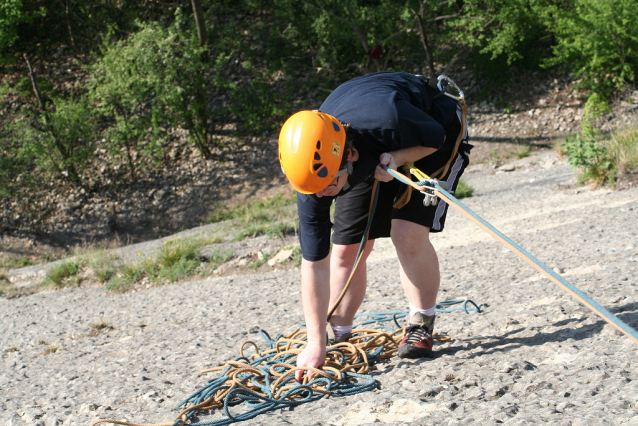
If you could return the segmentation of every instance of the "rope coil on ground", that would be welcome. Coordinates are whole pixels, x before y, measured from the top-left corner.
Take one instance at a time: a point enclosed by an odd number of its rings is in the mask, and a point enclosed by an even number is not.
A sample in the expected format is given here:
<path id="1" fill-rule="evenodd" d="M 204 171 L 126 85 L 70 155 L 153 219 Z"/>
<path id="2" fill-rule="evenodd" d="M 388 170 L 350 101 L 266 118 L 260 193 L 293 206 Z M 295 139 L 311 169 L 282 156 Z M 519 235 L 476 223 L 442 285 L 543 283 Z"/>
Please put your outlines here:
<path id="1" fill-rule="evenodd" d="M 326 363 L 322 368 L 296 367 L 296 358 L 307 343 L 305 331 L 297 330 L 287 336 L 280 335 L 273 340 L 264 330 L 259 331 L 269 348 L 261 352 L 256 342 L 246 341 L 239 347 L 241 356 L 218 367 L 202 370 L 200 373 L 221 372 L 219 376 L 208 381 L 205 386 L 181 402 L 177 407 L 185 407 L 173 421 L 151 425 L 107 419 L 96 420 L 91 424 L 108 423 L 130 426 L 179 426 L 187 424 L 191 426 L 219 426 L 251 419 L 261 414 L 281 408 L 291 407 L 320 399 L 327 395 L 348 396 L 375 389 L 378 382 L 368 374 L 370 369 L 377 361 L 393 357 L 405 332 L 405 327 L 401 327 L 397 321 L 408 316 L 406 311 L 372 314 L 361 314 L 354 318 L 364 319 L 353 331 L 353 335 L 348 342 L 338 343 L 327 348 Z M 481 307 L 470 300 L 453 300 L 437 304 L 437 312 L 450 312 L 459 310 L 480 312 Z M 219 419 L 199 422 L 196 418 L 197 413 L 214 414 L 216 410 L 226 416 Z M 294 376 L 296 370 L 306 370 L 302 384 L 295 382 Z M 449 336 L 435 334 L 434 339 L 440 341 L 450 341 Z M 441 308 L 462 303 L 464 307 L 445 310 Z M 245 349 L 252 346 L 256 353 L 245 355 Z M 382 323 L 394 322 L 396 329 Z M 243 403 L 247 409 L 241 411 L 237 406 Z M 373 324 L 373 328 L 366 328 Z"/>

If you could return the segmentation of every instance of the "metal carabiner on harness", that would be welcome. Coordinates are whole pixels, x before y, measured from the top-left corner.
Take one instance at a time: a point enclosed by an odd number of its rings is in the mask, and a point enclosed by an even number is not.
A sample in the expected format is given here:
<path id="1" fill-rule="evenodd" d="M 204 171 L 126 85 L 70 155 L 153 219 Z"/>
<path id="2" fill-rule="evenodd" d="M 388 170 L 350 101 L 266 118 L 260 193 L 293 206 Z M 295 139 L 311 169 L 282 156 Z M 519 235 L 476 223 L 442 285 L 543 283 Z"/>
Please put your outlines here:
<path id="1" fill-rule="evenodd" d="M 437 179 L 427 178 L 429 179 L 424 179 L 417 183 L 417 185 L 425 188 L 425 191 L 420 191 L 424 196 L 423 205 L 427 207 L 428 206 L 435 206 L 438 202 L 438 198 L 435 194 L 435 190 L 437 185 L 444 189 L 448 188 L 447 182 L 443 181 L 438 181 Z"/>
<path id="2" fill-rule="evenodd" d="M 466 99 L 464 93 L 452 79 L 445 75 L 440 75 L 438 78 L 437 88 L 440 90 L 442 95 L 445 95 L 457 101 Z M 458 92 L 458 97 L 448 92 L 446 89 L 447 85 L 451 87 Z M 443 80 L 447 83 L 446 87 L 443 86 Z"/>

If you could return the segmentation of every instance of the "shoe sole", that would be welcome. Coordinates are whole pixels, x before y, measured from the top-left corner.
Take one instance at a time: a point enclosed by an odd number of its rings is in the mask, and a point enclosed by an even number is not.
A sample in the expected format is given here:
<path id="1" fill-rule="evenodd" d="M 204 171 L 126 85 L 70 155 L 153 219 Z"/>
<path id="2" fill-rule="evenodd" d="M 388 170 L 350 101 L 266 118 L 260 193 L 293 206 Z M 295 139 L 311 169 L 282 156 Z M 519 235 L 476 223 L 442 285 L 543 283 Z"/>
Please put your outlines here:
<path id="1" fill-rule="evenodd" d="M 421 358 L 430 357 L 432 350 L 423 348 L 416 347 L 409 345 L 404 345 L 399 348 L 397 354 L 400 358 L 414 359 Z"/>

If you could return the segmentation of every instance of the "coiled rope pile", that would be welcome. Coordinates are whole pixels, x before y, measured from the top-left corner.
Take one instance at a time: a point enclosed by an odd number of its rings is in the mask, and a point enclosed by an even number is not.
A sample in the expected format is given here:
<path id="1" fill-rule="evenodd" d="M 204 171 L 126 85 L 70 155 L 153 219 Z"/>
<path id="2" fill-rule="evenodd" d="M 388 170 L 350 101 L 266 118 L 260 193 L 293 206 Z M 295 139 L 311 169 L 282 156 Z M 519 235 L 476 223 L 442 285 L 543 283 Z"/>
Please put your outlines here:
<path id="1" fill-rule="evenodd" d="M 296 367 L 296 357 L 307 345 L 306 332 L 298 330 L 287 336 L 280 335 L 273 340 L 263 329 L 259 332 L 270 348 L 260 353 L 257 343 L 250 341 L 244 342 L 239 350 L 241 356 L 218 367 L 200 371 L 204 373 L 222 371 L 219 376 L 208 381 L 205 386 L 181 402 L 177 407 L 187 407 L 171 422 L 160 423 L 153 426 L 165 425 L 218 426 L 251 419 L 268 411 L 295 406 L 320 399 L 326 395 L 339 396 L 348 396 L 375 389 L 378 383 L 367 372 L 379 360 L 393 357 L 406 329 L 399 326 L 398 320 L 408 316 L 406 311 L 356 315 L 356 318 L 368 318 L 353 329 L 353 335 L 348 342 L 338 343 L 327 348 L 326 363 L 323 367 L 315 369 Z M 484 305 L 477 305 L 469 299 L 437 303 L 437 312 L 450 312 L 458 310 L 479 312 Z M 194 417 L 199 413 L 215 414 L 216 409 L 224 418 L 193 423 Z M 91 424 L 108 423 L 130 426 L 148 426 L 137 423 L 100 418 Z M 294 378 L 295 370 L 307 370 L 302 383 L 297 383 Z M 250 346 L 255 347 L 256 353 L 244 356 L 244 350 Z M 435 340 L 446 341 L 449 337 L 435 335 Z M 463 307 L 448 309 L 443 308 L 461 303 Z M 395 328 L 382 324 L 390 321 L 394 322 Z M 236 408 L 244 402 L 244 409 Z M 363 328 L 373 323 L 374 328 Z"/>

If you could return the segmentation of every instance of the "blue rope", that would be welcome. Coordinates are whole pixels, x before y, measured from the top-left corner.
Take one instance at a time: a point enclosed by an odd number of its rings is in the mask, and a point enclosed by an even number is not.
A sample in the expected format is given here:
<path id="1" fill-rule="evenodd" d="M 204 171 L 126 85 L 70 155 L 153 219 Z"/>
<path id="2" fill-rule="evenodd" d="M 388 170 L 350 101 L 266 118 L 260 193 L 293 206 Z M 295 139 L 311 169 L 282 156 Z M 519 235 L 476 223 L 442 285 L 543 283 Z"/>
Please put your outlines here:
<path id="1" fill-rule="evenodd" d="M 324 377 L 319 377 L 304 385 L 297 383 L 292 373 L 279 383 L 279 387 L 294 385 L 294 387 L 278 396 L 274 394 L 272 386 L 275 380 L 271 374 L 271 370 L 284 375 L 286 368 L 277 364 L 296 365 L 296 354 L 289 354 L 266 351 L 265 355 L 255 356 L 252 360 L 248 357 L 242 356 L 235 359 L 236 362 L 242 362 L 257 370 L 259 374 L 253 372 L 236 374 L 236 378 L 244 385 L 248 383 L 257 388 L 264 395 L 242 388 L 232 389 L 226 394 L 222 408 L 225 418 L 194 423 L 190 426 L 220 426 L 251 419 L 261 414 L 278 409 L 292 407 L 324 398 L 324 393 L 313 390 L 312 386 L 320 386 L 332 396 L 348 396 L 376 389 L 378 384 L 372 376 L 351 372 L 343 372 L 341 380 L 337 380 L 333 372 L 324 369 L 324 372 L 333 376 L 335 380 L 330 380 Z M 218 376 L 207 381 L 205 386 L 178 404 L 178 407 L 195 406 L 214 397 L 215 393 L 231 388 L 226 383 L 231 379 L 230 374 L 233 367 L 229 366 Z M 408 316 L 408 311 L 388 312 L 356 315 L 355 318 L 364 320 L 354 328 L 361 328 L 375 323 L 375 330 L 394 332 L 402 327 L 397 321 Z M 485 303 L 478 305 L 469 299 L 441 302 L 437 304 L 437 312 L 465 311 L 468 315 L 471 311 L 480 312 Z M 327 355 L 335 354 L 346 363 L 354 365 L 365 361 L 361 353 L 349 358 L 339 346 L 327 348 Z M 286 337 L 280 334 L 273 340 L 265 330 L 259 330 L 260 335 L 272 351 L 287 342 L 282 342 Z M 367 362 L 371 366 L 382 357 L 384 346 L 380 345 L 373 350 L 366 351 Z M 229 409 L 243 403 L 249 409 L 239 414 L 232 414 Z M 187 422 L 192 420 L 198 411 L 196 408 L 186 412 Z M 463 303 L 463 307 L 445 310 L 440 308 Z M 392 322 L 396 325 L 395 329 L 382 323 Z M 183 420 L 177 419 L 172 426 L 179 426 Z M 303 344 L 296 344 L 290 348 L 301 348 Z M 367 341 L 374 338 L 373 334 Z"/>

